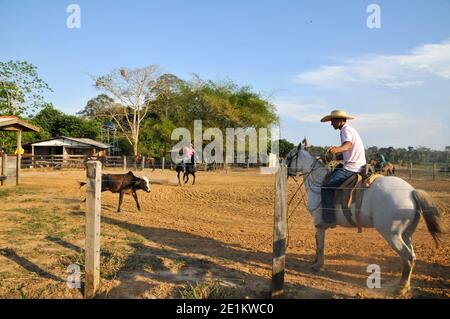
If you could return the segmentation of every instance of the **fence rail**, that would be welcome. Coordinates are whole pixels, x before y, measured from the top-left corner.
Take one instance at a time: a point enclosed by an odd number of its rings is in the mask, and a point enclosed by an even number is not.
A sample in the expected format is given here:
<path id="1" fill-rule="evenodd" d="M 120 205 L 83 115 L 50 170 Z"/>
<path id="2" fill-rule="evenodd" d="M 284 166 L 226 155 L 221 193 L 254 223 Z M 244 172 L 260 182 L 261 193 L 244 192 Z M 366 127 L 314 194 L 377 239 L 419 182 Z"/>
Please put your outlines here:
<path id="1" fill-rule="evenodd" d="M 22 158 L 22 168 L 53 168 L 57 169 L 66 168 L 85 168 L 87 160 L 99 160 L 99 158 L 80 155 L 33 155 L 25 154 Z M 431 163 L 413 164 L 409 163 L 402 166 L 395 163 L 396 175 L 405 179 L 433 179 L 437 180 L 450 179 L 450 164 L 446 163 Z M 106 156 L 101 159 L 104 167 L 115 168 L 122 168 L 125 170 L 158 169 L 175 169 L 174 163 L 166 159 L 164 165 L 162 158 L 154 158 L 152 161 L 144 157 L 144 165 L 133 156 Z M 249 169 L 254 169 L 268 165 L 251 163 L 197 163 L 197 170 L 202 171 L 224 170 L 239 171 Z"/>

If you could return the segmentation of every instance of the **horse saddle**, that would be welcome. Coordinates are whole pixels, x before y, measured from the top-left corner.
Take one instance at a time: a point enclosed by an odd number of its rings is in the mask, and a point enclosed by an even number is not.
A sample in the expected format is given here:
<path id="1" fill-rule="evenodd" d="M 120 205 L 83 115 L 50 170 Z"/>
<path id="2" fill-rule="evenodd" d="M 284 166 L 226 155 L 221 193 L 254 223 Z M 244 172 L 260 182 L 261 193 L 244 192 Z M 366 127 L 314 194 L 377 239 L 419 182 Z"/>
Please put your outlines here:
<path id="1" fill-rule="evenodd" d="M 362 228 L 360 218 L 360 213 L 362 202 L 363 194 L 364 190 L 369 188 L 376 179 L 384 175 L 379 174 L 360 174 L 358 173 L 345 180 L 336 191 L 336 196 L 335 196 L 337 203 L 341 205 L 344 215 L 349 223 L 353 226 L 358 228 L 358 233 L 362 233 Z M 356 224 L 353 220 L 351 211 L 352 205 L 355 205 L 355 214 Z"/>

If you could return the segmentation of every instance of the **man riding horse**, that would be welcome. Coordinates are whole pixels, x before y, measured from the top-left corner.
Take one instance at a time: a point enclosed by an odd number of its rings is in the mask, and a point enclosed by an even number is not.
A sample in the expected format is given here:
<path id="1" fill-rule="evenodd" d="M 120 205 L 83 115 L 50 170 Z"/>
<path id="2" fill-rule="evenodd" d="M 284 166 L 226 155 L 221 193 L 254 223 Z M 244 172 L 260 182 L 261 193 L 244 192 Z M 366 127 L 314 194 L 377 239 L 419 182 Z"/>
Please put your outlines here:
<path id="1" fill-rule="evenodd" d="M 377 153 L 378 168 L 380 172 L 381 171 L 382 171 L 384 166 L 387 162 L 383 154 L 381 153 Z"/>
<path id="2" fill-rule="evenodd" d="M 326 122 L 331 121 L 331 124 L 335 130 L 339 129 L 340 133 L 341 145 L 336 147 L 331 147 L 326 151 L 332 154 L 342 153 L 344 162 L 343 167 L 336 167 L 336 168 L 321 187 L 322 203 L 322 222 L 316 227 L 325 228 L 332 228 L 336 226 L 336 218 L 334 210 L 335 190 L 338 187 L 346 180 L 356 174 L 362 172 L 366 163 L 365 152 L 363 143 L 357 131 L 347 123 L 347 119 L 354 119 L 354 117 L 341 110 L 334 110 L 328 115 L 322 118 L 320 122 Z"/>
<path id="3" fill-rule="evenodd" d="M 183 167 L 183 171 L 186 175 L 187 172 L 186 165 L 191 162 L 192 157 L 194 156 L 194 163 L 197 162 L 197 155 L 192 143 L 189 144 L 189 145 L 183 148 L 183 159 L 182 163 Z"/>

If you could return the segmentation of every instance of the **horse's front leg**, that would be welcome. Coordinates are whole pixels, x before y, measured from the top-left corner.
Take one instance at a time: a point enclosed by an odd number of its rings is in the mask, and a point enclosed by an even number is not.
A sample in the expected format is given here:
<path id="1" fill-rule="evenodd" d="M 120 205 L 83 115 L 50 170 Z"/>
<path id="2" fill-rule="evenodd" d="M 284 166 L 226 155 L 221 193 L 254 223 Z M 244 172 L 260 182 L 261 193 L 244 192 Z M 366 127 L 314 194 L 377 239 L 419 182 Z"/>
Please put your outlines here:
<path id="1" fill-rule="evenodd" d="M 312 266 L 312 270 L 317 271 L 318 271 L 323 267 L 324 263 L 324 253 L 325 233 L 325 229 L 316 227 L 316 236 L 315 234 L 316 242 L 316 256 L 314 262 Z"/>

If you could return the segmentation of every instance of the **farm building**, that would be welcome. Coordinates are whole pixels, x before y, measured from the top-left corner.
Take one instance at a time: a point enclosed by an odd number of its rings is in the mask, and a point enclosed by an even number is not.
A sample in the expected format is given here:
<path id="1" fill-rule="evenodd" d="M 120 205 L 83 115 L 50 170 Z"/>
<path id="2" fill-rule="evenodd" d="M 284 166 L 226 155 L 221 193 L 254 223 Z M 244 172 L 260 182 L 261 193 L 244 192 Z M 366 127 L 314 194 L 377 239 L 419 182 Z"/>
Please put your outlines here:
<path id="1" fill-rule="evenodd" d="M 0 116 L 0 131 L 16 132 L 17 150 L 22 150 L 22 132 L 39 132 L 39 128 L 15 116 Z M 21 151 L 16 156 L 8 158 L 7 154 L 3 154 L 0 163 L 0 182 L 2 186 L 5 182 L 5 180 L 14 181 L 18 185 L 20 184 L 20 180 L 21 156 Z"/>
<path id="2" fill-rule="evenodd" d="M 95 156 L 107 156 L 109 145 L 87 138 L 77 138 L 61 136 L 56 138 L 51 139 L 28 144 L 24 145 L 25 152 L 33 156 L 36 155 L 57 155 L 68 156 L 72 155 Z"/>

